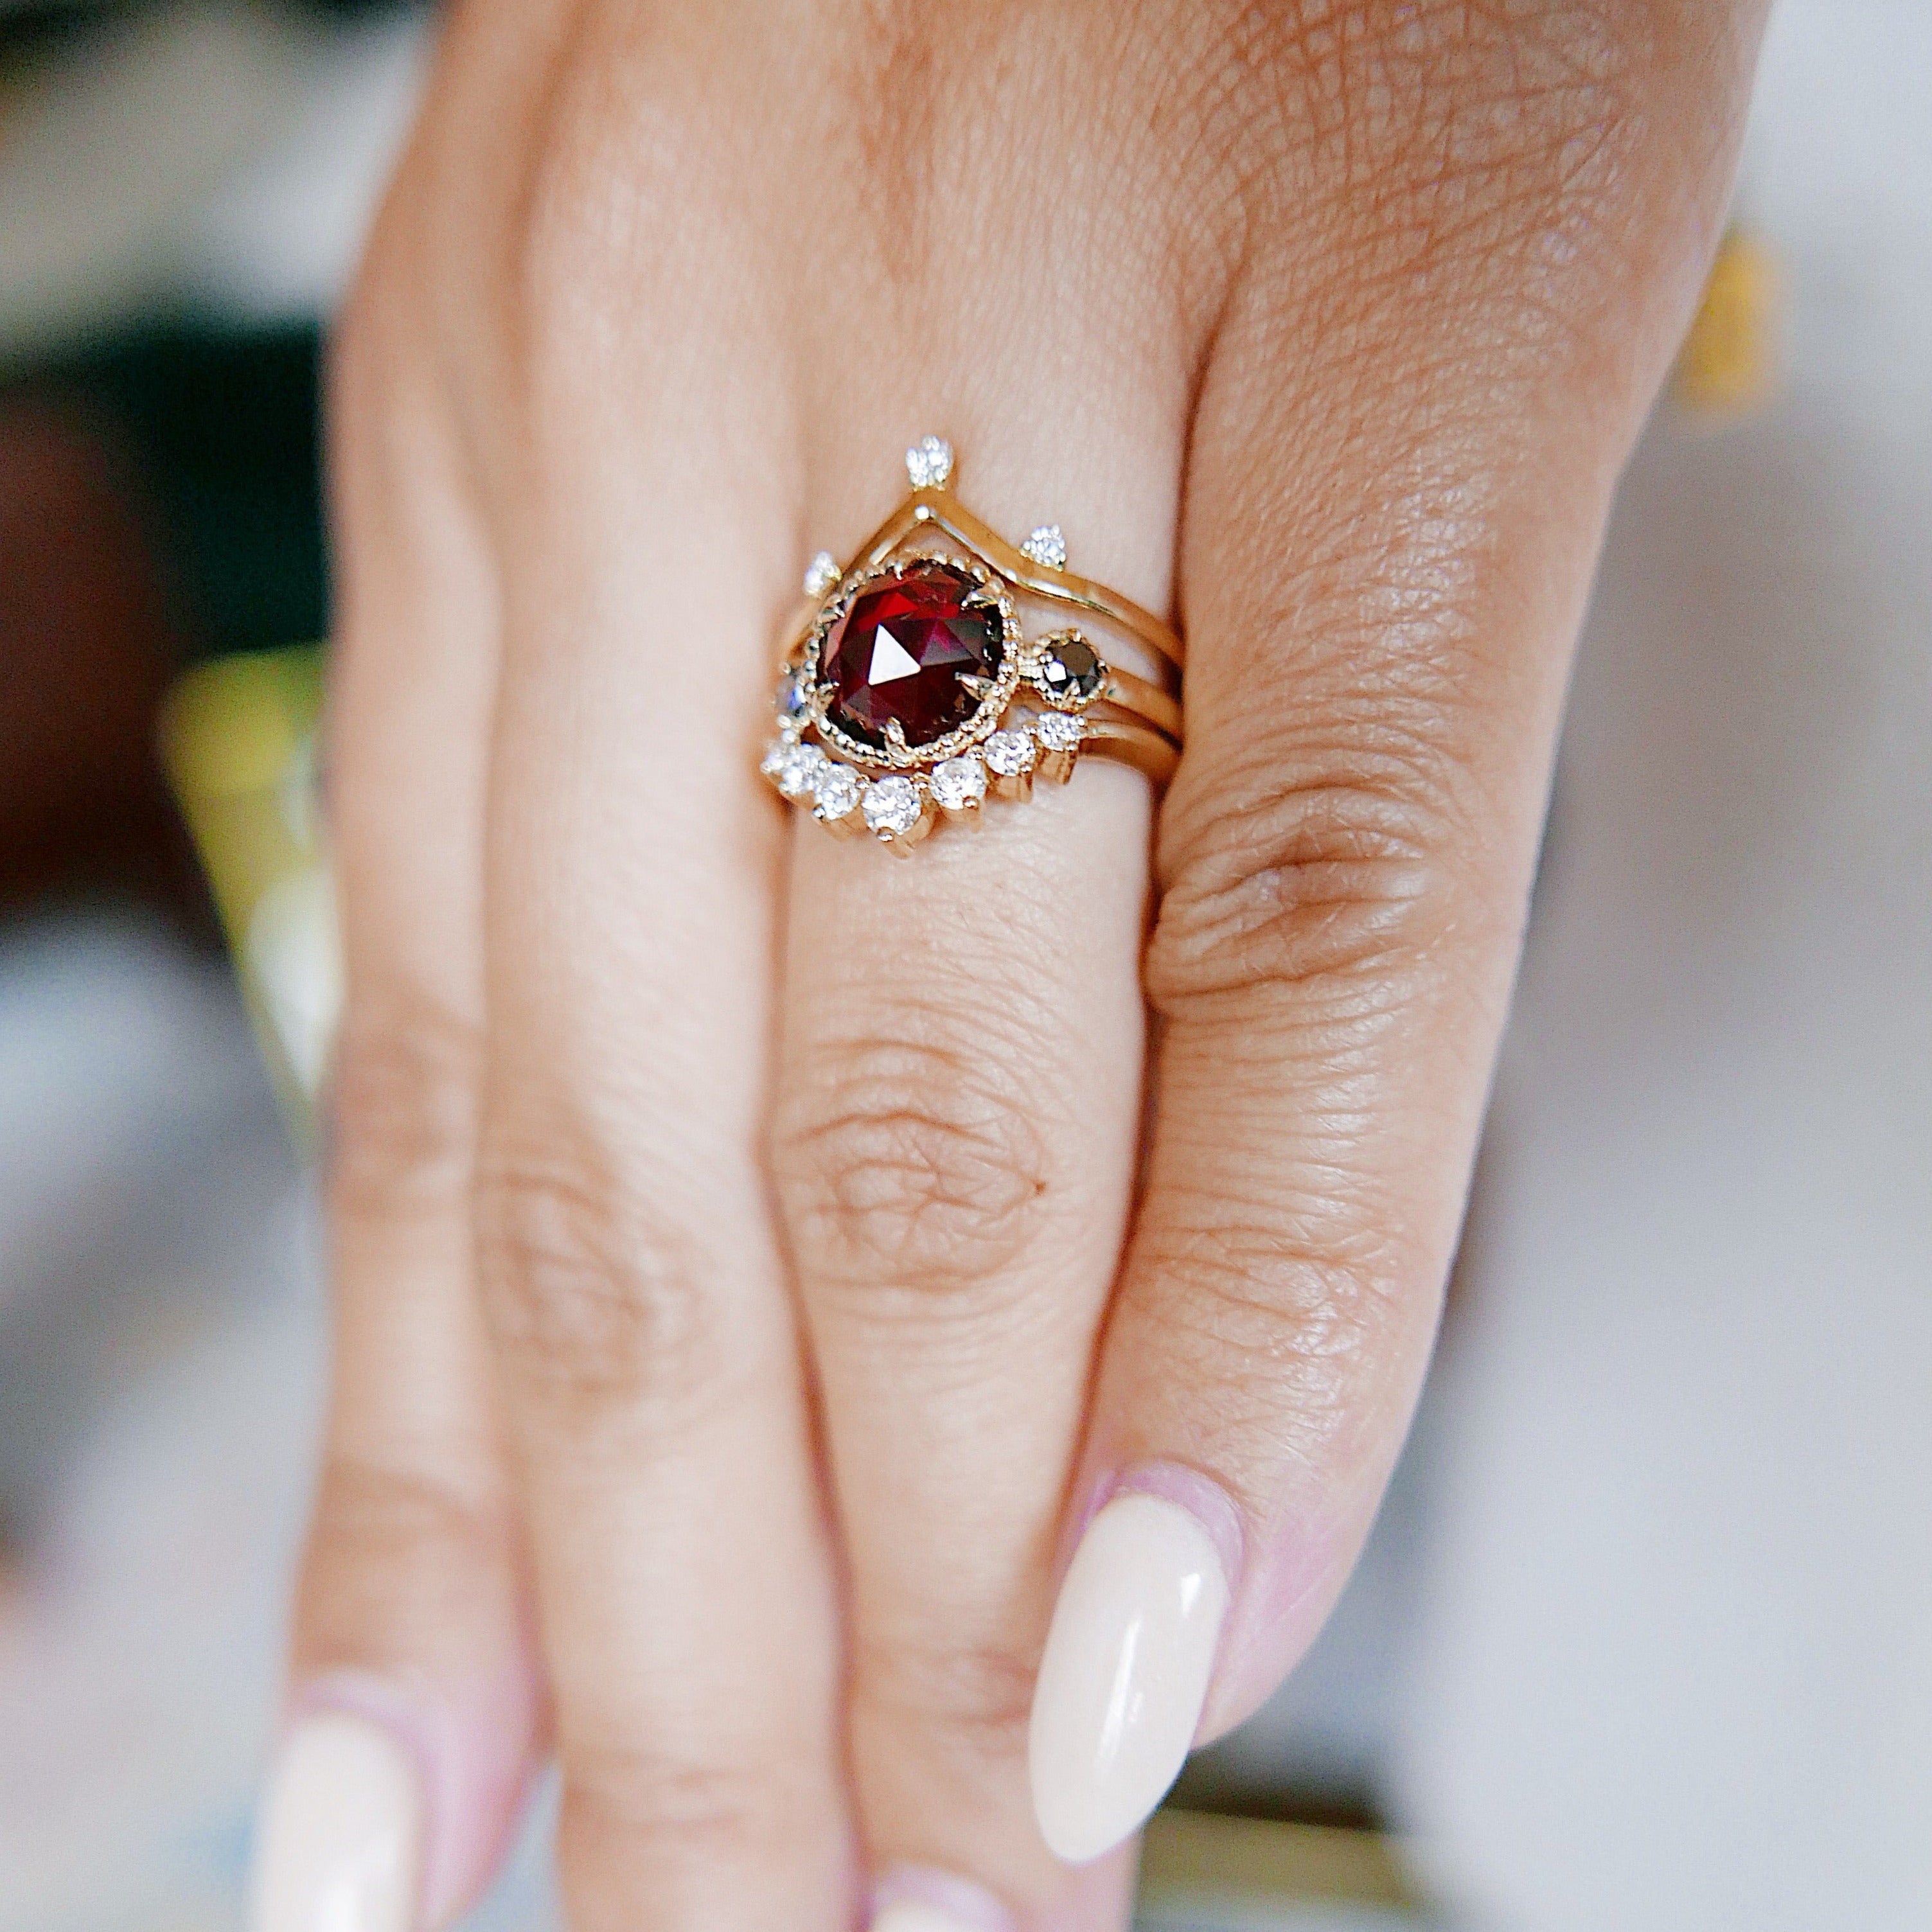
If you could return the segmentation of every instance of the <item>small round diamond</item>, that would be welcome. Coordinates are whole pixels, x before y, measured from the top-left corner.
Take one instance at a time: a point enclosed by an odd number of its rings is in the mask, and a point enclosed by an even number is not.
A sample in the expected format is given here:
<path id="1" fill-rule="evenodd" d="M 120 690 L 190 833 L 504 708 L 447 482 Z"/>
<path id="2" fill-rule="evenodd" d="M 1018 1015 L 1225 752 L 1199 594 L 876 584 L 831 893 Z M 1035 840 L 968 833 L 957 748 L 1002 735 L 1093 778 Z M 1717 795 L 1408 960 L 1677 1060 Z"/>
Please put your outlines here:
<path id="1" fill-rule="evenodd" d="M 773 774 L 781 792 L 788 799 L 800 800 L 813 790 L 820 775 L 830 763 L 823 751 L 814 745 L 800 743 L 790 746 Z"/>
<path id="2" fill-rule="evenodd" d="M 861 787 L 858 777 L 850 767 L 828 760 L 824 770 L 818 774 L 815 782 L 816 815 L 830 822 L 847 817 L 860 802 Z"/>
<path id="3" fill-rule="evenodd" d="M 878 778 L 867 787 L 863 800 L 863 814 L 868 828 L 881 835 L 904 834 L 917 824 L 921 815 L 921 803 L 917 790 L 910 778 L 896 775 Z"/>
<path id="4" fill-rule="evenodd" d="M 773 740 L 766 749 L 761 760 L 760 769 L 764 776 L 776 782 L 785 763 L 794 748 L 794 742 L 784 736 Z"/>
<path id="5" fill-rule="evenodd" d="M 934 769 L 931 778 L 932 790 L 937 802 L 949 810 L 962 811 L 977 805 L 985 798 L 987 784 L 986 768 L 977 756 L 964 756 L 944 760 Z"/>
<path id="6" fill-rule="evenodd" d="M 1034 730 L 1042 746 L 1049 752 L 1070 752 L 1078 746 L 1082 735 L 1082 720 L 1076 716 L 1058 712 L 1042 715 L 1035 721 Z"/>
<path id="7" fill-rule="evenodd" d="M 1032 739 L 1022 730 L 1001 730 L 990 735 L 982 748 L 986 764 L 998 777 L 1018 777 L 1030 770 L 1035 761 L 1035 748 Z"/>
<path id="8" fill-rule="evenodd" d="M 803 577 L 803 588 L 807 596 L 822 597 L 837 584 L 842 574 L 836 558 L 830 552 L 821 550 L 813 556 Z"/>
<path id="9" fill-rule="evenodd" d="M 1034 562 L 1057 569 L 1064 568 L 1066 560 L 1066 548 L 1063 534 L 1058 525 L 1046 525 L 1034 529 L 1021 545 L 1022 554 Z"/>
<path id="10" fill-rule="evenodd" d="M 950 443 L 937 436 L 926 435 L 907 451 L 906 464 L 909 478 L 914 489 L 944 487 L 950 478 L 953 463 L 953 452 Z"/>
<path id="11" fill-rule="evenodd" d="M 796 673 L 788 671 L 781 679 L 778 689 L 777 706 L 782 724 L 794 730 L 802 724 L 808 704 L 809 690 L 803 679 Z"/>

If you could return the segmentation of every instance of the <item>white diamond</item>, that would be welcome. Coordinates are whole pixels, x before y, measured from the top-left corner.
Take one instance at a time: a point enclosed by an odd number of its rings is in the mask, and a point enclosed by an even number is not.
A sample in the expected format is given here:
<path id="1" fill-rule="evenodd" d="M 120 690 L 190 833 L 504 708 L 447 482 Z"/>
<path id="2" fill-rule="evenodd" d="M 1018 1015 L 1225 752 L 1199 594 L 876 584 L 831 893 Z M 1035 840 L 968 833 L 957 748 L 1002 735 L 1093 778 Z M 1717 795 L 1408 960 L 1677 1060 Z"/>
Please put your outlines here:
<path id="1" fill-rule="evenodd" d="M 934 797 L 940 806 L 951 810 L 962 810 L 979 803 L 985 796 L 987 783 L 986 767 L 977 756 L 964 756 L 947 760 L 938 764 L 932 773 L 931 783 Z"/>
<path id="2" fill-rule="evenodd" d="M 866 789 L 862 802 L 866 824 L 878 834 L 904 834 L 918 823 L 922 812 L 918 791 L 910 779 L 898 775 L 876 779 Z"/>
<path id="3" fill-rule="evenodd" d="M 804 593 L 811 597 L 821 597 L 836 585 L 842 574 L 836 560 L 830 552 L 821 550 L 812 557 L 803 578 Z"/>
<path id="4" fill-rule="evenodd" d="M 860 783 L 856 774 L 848 767 L 829 760 L 824 770 L 818 774 L 815 784 L 816 814 L 824 820 L 835 820 L 846 818 L 858 804 L 860 795 Z"/>
<path id="5" fill-rule="evenodd" d="M 1004 730 L 994 733 L 986 742 L 983 748 L 986 764 L 998 776 L 1017 777 L 1031 770 L 1035 760 L 1035 748 L 1032 739 L 1022 730 Z"/>
<path id="6" fill-rule="evenodd" d="M 822 770 L 830 763 L 823 751 L 815 746 L 802 743 L 791 746 L 775 773 L 778 788 L 787 798 L 797 800 L 812 791 Z"/>
<path id="7" fill-rule="evenodd" d="M 1034 730 L 1042 747 L 1049 752 L 1070 752 L 1078 746 L 1082 735 L 1082 722 L 1078 716 L 1060 712 L 1043 714 L 1035 720 Z"/>
<path id="8" fill-rule="evenodd" d="M 1066 548 L 1062 532 L 1058 524 L 1039 526 L 1030 532 L 1021 547 L 1022 554 L 1034 562 L 1056 569 L 1064 568 L 1066 560 Z"/>
<path id="9" fill-rule="evenodd" d="M 908 476 L 914 488 L 943 488 L 950 478 L 953 463 L 953 452 L 950 445 L 942 438 L 928 434 L 907 451 L 906 464 Z"/>
<path id="10" fill-rule="evenodd" d="M 760 768 L 763 775 L 776 781 L 778 777 L 785 762 L 795 748 L 791 740 L 781 737 L 772 741 L 764 754 Z"/>

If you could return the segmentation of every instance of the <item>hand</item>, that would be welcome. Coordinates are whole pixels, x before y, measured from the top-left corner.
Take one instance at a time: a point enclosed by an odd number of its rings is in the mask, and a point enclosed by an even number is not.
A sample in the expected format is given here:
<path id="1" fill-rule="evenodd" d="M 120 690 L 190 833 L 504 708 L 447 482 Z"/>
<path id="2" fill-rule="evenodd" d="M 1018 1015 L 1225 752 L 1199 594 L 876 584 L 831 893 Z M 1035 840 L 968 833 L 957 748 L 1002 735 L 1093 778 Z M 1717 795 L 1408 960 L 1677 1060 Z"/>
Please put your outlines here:
<path id="1" fill-rule="evenodd" d="M 1028 1927 L 1104 1927 L 1124 1913 L 1130 1836 L 1187 1748 L 1252 1712 L 1309 1642 L 1373 1514 L 1425 1364 L 1517 946 L 1567 662 L 1614 481 L 1688 313 L 1722 208 L 1757 16 L 1751 4 L 985 6 L 472 0 L 451 17 L 430 98 L 341 334 L 333 408 L 342 596 L 331 756 L 351 992 L 336 1092 L 337 1392 L 293 1646 L 296 1712 L 270 1814 L 260 1910 L 274 1932 L 440 1924 L 485 1880 L 533 1759 L 554 1743 L 565 1785 L 560 1861 L 576 1927 L 844 1928 L 870 1892 Z M 1178 619 L 1189 644 L 1186 755 L 1168 796 L 1105 764 L 898 862 L 786 818 L 754 773 L 781 622 L 812 549 L 847 555 L 901 494 L 898 452 L 928 429 L 956 446 L 962 500 L 1009 534 L 1058 521 L 1079 570 Z"/>

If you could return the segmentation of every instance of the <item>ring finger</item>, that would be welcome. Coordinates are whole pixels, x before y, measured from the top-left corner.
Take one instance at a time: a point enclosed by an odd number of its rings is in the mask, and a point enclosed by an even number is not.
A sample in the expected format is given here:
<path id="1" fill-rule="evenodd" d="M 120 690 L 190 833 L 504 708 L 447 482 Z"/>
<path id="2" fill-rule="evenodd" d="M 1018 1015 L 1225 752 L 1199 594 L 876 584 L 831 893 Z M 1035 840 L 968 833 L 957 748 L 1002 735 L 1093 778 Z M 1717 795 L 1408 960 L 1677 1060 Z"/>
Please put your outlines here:
<path id="1" fill-rule="evenodd" d="M 1089 1364 L 1120 1250 L 1140 1122 L 1143 1012 L 1138 969 L 1147 903 L 1150 788 L 1138 772 L 1090 758 L 1066 787 L 1042 783 L 1025 803 L 991 796 L 899 864 L 868 836 L 838 841 L 800 814 L 791 884 L 776 1170 L 826 1407 L 827 1446 L 850 1574 L 853 1769 L 873 1869 L 885 1889 L 944 1910 L 964 1874 L 1028 1924 L 1103 1923 L 1119 1912 L 1124 1866 L 1072 1874 L 1047 1853 L 1025 1796 L 1024 1734 L 1067 1469 L 1080 1430 Z M 1184 391 L 1126 380 L 1104 430 L 1083 436 L 1051 406 L 1014 406 L 1022 386 L 1002 374 L 998 409 L 958 410 L 974 512 L 1023 530 L 1056 513 L 1076 548 L 1070 565 L 1158 608 L 1167 596 Z M 853 456 L 835 515 L 849 525 L 884 493 L 888 429 Z M 906 669 L 863 629 L 872 610 L 853 603 L 845 656 L 884 651 L 875 678 Z M 945 698 L 925 674 L 896 680 L 905 705 Z M 1055 626 L 1052 605 L 1018 610 L 1028 638 Z M 1089 618 L 1081 627 L 1118 660 L 1127 652 Z"/>

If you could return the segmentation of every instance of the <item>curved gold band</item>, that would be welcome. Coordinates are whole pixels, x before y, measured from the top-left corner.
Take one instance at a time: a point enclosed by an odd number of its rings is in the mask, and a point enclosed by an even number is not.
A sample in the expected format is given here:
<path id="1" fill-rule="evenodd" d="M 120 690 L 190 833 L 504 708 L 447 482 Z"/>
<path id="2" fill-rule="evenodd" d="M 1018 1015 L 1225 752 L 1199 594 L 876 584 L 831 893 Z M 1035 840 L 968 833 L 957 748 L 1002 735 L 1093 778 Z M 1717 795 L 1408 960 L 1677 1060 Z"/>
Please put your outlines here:
<path id="1" fill-rule="evenodd" d="M 1180 755 L 1178 745 L 1164 734 L 1131 718 L 1107 717 L 1090 712 L 1085 720 L 1082 747 L 1083 754 L 1109 757 L 1139 770 L 1161 790 L 1172 781 Z"/>
<path id="2" fill-rule="evenodd" d="M 1122 672 L 1133 686 L 1171 698 L 1180 692 L 1185 653 L 1183 641 L 1171 626 L 1131 599 L 1100 584 L 1035 560 L 1012 546 L 940 486 L 916 488 L 853 557 L 848 570 L 874 568 L 886 561 L 923 526 L 929 525 L 952 537 L 982 559 L 1017 590 L 1099 615 L 1144 646 L 1162 676 L 1160 686 Z M 784 653 L 789 658 L 808 632 L 822 603 L 822 596 L 807 595 L 785 629 Z M 1178 704 L 1173 706 L 1174 729 L 1178 732 Z"/>
<path id="3" fill-rule="evenodd" d="M 1016 589 L 1093 613 L 1123 630 L 1144 646 L 1175 689 L 1184 666 L 1184 648 L 1179 636 L 1160 619 L 1121 593 L 1058 568 L 1037 562 L 1014 547 L 968 510 L 942 485 L 916 488 L 861 550 L 857 562 L 868 566 L 883 561 L 922 524 L 935 525 L 981 556 Z"/>

